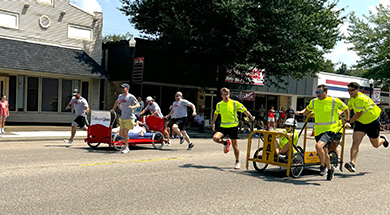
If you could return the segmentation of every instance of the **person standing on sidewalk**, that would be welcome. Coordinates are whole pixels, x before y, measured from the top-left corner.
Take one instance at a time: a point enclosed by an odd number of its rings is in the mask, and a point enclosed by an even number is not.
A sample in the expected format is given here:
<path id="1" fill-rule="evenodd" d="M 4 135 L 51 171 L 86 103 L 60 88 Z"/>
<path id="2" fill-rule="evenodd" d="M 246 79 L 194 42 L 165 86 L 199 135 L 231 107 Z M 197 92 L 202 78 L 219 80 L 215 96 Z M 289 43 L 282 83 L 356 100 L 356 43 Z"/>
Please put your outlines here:
<path id="1" fill-rule="evenodd" d="M 66 110 L 71 109 L 72 105 L 75 111 L 75 118 L 72 123 L 71 128 L 71 136 L 68 140 L 64 140 L 65 143 L 72 144 L 76 133 L 76 127 L 78 127 L 82 129 L 83 130 L 87 130 L 88 127 L 87 114 L 89 111 L 89 106 L 87 101 L 85 98 L 81 97 L 80 93 L 76 88 L 73 92 L 73 96 L 71 100 L 65 108 Z"/>
<path id="2" fill-rule="evenodd" d="M 386 149 L 389 144 L 387 137 L 384 135 L 379 135 L 380 131 L 380 124 L 379 119 L 381 111 L 379 107 L 373 102 L 371 98 L 359 92 L 360 85 L 356 82 L 352 82 L 347 85 L 348 87 L 348 92 L 351 98 L 348 103 L 348 107 L 354 111 L 355 115 L 351 118 L 350 123 L 355 123 L 353 135 L 353 143 L 351 147 L 350 154 L 351 161 L 345 164 L 345 168 L 352 172 L 356 172 L 356 168 L 355 165 L 359 150 L 359 146 L 364 136 L 367 134 L 373 147 L 377 148 L 383 145 Z"/>
<path id="3" fill-rule="evenodd" d="M 268 110 L 268 125 L 267 127 L 269 131 L 271 128 L 271 126 L 274 130 L 276 129 L 275 122 L 275 114 L 274 105 L 273 107 L 272 105 L 270 110 Z"/>
<path id="4" fill-rule="evenodd" d="M 130 86 L 126 83 L 121 84 L 121 89 L 122 93 L 118 96 L 118 98 L 114 104 L 113 109 L 112 107 L 111 112 L 114 112 L 117 106 L 120 105 L 121 109 L 120 125 L 120 130 L 119 135 L 123 137 L 124 137 L 125 144 L 121 152 L 122 153 L 129 153 L 129 149 L 128 144 L 129 140 L 128 133 L 129 130 L 134 128 L 135 122 L 136 117 L 133 111 L 141 106 L 135 96 L 129 93 Z"/>
<path id="5" fill-rule="evenodd" d="M 144 108 L 144 102 L 143 102 L 141 97 L 139 97 L 137 98 L 140 105 L 141 106 L 134 111 L 134 112 L 136 116 L 137 120 L 139 120 L 139 116 L 142 114 L 140 114 Z M 147 101 L 146 102 L 147 104 Z"/>
<path id="6" fill-rule="evenodd" d="M 1 118 L 0 127 L 0 133 L 4 134 L 5 132 L 5 130 L 4 130 L 6 118 L 9 117 L 9 105 L 7 100 L 6 102 L 6 95 L 2 95 L 2 97 L 0 101 L 0 120 Z"/>
<path id="7" fill-rule="evenodd" d="M 301 111 L 297 111 L 296 114 L 299 115 L 303 114 L 305 115 L 313 111 L 315 115 L 315 129 L 316 149 L 318 156 L 320 160 L 320 176 L 326 175 L 325 174 L 327 166 L 328 171 L 327 176 L 327 180 L 332 180 L 334 175 L 334 168 L 330 164 L 330 158 L 328 152 L 330 145 L 333 141 L 340 128 L 339 112 L 342 111 L 344 114 L 347 121 L 349 121 L 349 110 L 346 104 L 343 103 L 340 99 L 327 96 L 327 86 L 322 84 L 317 86 L 317 90 L 316 92 L 317 98 L 311 100 L 309 104 L 306 108 Z M 345 126 L 350 128 L 350 124 L 346 123 Z"/>
<path id="8" fill-rule="evenodd" d="M 239 160 L 239 156 L 240 152 L 239 150 L 237 141 L 238 137 L 238 129 L 239 121 L 237 116 L 237 112 L 243 113 L 248 117 L 249 117 L 251 121 L 254 121 L 254 118 L 244 106 L 244 105 L 237 101 L 230 99 L 230 90 L 227 88 L 222 88 L 220 91 L 223 100 L 216 105 L 216 109 L 213 116 L 212 127 L 213 131 L 215 131 L 215 122 L 219 114 L 221 115 L 221 123 L 220 127 L 213 137 L 213 141 L 224 145 L 224 153 L 228 153 L 230 149 L 229 149 L 231 144 L 233 145 L 234 153 L 236 161 L 234 169 L 241 169 L 241 164 Z M 224 140 L 222 139 L 227 136 L 231 139 Z"/>
<path id="9" fill-rule="evenodd" d="M 194 104 L 187 100 L 182 98 L 182 96 L 183 96 L 181 92 L 177 92 L 175 95 L 175 100 L 173 103 L 170 113 L 164 117 L 168 119 L 171 115 L 171 119 L 170 126 L 174 132 L 174 133 L 178 134 L 180 138 L 180 142 L 178 143 L 182 144 L 185 139 L 189 145 L 187 149 L 190 150 L 194 147 L 194 145 L 191 141 L 190 138 L 186 132 L 187 114 L 187 107 L 191 107 L 193 111 L 192 116 L 196 116 L 196 109 Z"/>

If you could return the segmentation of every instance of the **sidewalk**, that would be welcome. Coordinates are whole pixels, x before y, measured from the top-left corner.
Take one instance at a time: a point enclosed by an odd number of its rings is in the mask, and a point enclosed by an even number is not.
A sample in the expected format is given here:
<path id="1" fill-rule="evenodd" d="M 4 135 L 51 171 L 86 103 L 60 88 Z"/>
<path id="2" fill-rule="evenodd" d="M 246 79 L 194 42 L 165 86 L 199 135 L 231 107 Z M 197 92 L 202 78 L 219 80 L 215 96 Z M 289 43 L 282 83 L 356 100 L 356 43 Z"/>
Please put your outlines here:
<path id="1" fill-rule="evenodd" d="M 6 126 L 5 131 L 6 129 L 6 134 L 0 134 L 0 142 L 24 141 L 39 140 L 46 141 L 55 140 L 59 140 L 68 139 L 71 134 L 70 130 L 70 126 Z M 195 131 L 188 130 L 188 135 L 192 138 L 196 138 L 211 139 L 213 135 L 213 132 L 208 130 L 204 133 L 200 133 Z M 78 129 L 76 133 L 75 140 L 83 140 L 87 135 L 87 131 L 83 131 Z M 249 137 L 249 133 L 239 133 L 239 139 L 245 139 Z M 347 129 L 346 132 L 347 135 L 351 135 L 354 131 L 351 129 Z M 300 130 L 295 130 L 299 133 L 300 133 Z M 311 129 L 307 132 L 311 133 Z"/>

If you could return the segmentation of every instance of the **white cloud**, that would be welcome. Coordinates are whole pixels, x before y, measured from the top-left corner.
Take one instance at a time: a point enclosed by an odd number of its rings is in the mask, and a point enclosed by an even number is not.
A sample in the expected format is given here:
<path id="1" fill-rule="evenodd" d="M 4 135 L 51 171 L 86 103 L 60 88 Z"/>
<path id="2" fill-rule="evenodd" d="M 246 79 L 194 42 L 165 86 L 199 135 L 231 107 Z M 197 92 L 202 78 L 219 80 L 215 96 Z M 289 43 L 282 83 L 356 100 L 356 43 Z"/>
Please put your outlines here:
<path id="1" fill-rule="evenodd" d="M 369 6 L 369 10 L 373 13 L 376 14 L 377 12 L 377 11 L 376 7 L 380 5 L 381 4 L 385 7 L 390 8 L 390 1 L 388 0 L 379 0 L 378 4 L 376 6 L 374 5 Z"/>
<path id="2" fill-rule="evenodd" d="M 355 64 L 360 59 L 358 55 L 353 51 L 347 49 L 353 47 L 353 44 L 347 44 L 343 42 L 338 42 L 338 43 L 335 48 L 332 52 L 324 55 L 325 58 L 330 60 L 335 64 L 340 63 L 344 63 L 348 66 L 351 66 Z"/>
<path id="3" fill-rule="evenodd" d="M 102 12 L 102 8 L 100 4 L 99 4 L 97 0 L 70 0 L 70 3 L 74 4 L 87 11 L 93 12 L 97 11 L 98 12 Z"/>

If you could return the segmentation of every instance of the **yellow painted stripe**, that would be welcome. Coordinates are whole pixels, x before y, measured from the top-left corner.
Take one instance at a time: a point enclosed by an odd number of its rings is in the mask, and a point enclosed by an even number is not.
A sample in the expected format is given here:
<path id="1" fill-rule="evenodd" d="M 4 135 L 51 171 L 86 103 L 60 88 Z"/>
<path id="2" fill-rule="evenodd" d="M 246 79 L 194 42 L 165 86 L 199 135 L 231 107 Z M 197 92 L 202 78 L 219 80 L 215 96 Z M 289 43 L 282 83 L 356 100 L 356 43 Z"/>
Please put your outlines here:
<path id="1" fill-rule="evenodd" d="M 177 157 L 179 158 L 170 158 L 154 159 L 137 160 L 131 161 L 118 161 L 110 162 L 98 163 L 82 164 L 77 165 L 81 167 L 84 166 L 88 166 L 105 165 L 115 164 L 128 163 L 137 163 L 144 162 L 161 161 L 174 160 L 185 159 L 181 157 Z"/>

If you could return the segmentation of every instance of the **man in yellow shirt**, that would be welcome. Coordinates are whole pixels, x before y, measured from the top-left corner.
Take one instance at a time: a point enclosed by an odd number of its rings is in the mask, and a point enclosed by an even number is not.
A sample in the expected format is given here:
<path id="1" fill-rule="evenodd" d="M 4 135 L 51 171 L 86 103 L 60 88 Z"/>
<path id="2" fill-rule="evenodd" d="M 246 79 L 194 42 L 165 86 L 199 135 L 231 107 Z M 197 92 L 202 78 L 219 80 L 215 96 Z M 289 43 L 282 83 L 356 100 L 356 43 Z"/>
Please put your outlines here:
<path id="1" fill-rule="evenodd" d="M 320 175 L 325 175 L 326 166 L 328 170 L 327 176 L 327 180 L 332 180 L 334 173 L 334 168 L 330 164 L 330 159 L 328 153 L 328 149 L 330 145 L 333 141 L 336 135 L 340 129 L 339 116 L 338 112 L 343 111 L 347 120 L 349 120 L 349 110 L 346 104 L 343 103 L 340 99 L 327 96 L 327 86 L 322 84 L 322 85 L 317 86 L 316 94 L 317 98 L 311 100 L 308 106 L 304 110 L 295 112 L 297 115 L 302 114 L 307 114 L 311 112 L 315 112 L 315 128 L 316 150 L 321 163 L 320 170 Z M 350 127 L 349 123 L 345 123 L 347 127 Z"/>
<path id="2" fill-rule="evenodd" d="M 381 110 L 369 97 L 359 92 L 360 85 L 356 82 L 352 82 L 347 85 L 348 87 L 348 91 L 351 97 L 348 103 L 348 107 L 354 111 L 355 115 L 351 118 L 350 123 L 355 123 L 354 131 L 353 136 L 353 142 L 350 153 L 351 161 L 345 164 L 345 168 L 352 172 L 356 172 L 355 165 L 359 150 L 359 146 L 363 138 L 366 134 L 369 138 L 372 145 L 376 148 L 381 146 L 388 147 L 389 143 L 387 137 L 384 135 L 379 135 L 380 127 L 379 118 Z"/>
<path id="3" fill-rule="evenodd" d="M 222 88 L 220 92 L 221 92 L 221 96 L 223 100 L 216 105 L 216 109 L 213 116 L 213 120 L 212 125 L 213 131 L 215 131 L 215 122 L 219 114 L 221 114 L 221 123 L 220 127 L 216 133 L 214 134 L 213 139 L 216 142 L 224 145 L 224 152 L 227 153 L 229 152 L 230 145 L 233 144 L 234 153 L 236 158 L 235 169 L 241 169 L 241 164 L 239 161 L 239 150 L 237 142 L 238 136 L 237 137 L 238 131 L 238 127 L 239 121 L 237 116 L 237 112 L 242 112 L 252 120 L 253 122 L 254 118 L 248 111 L 240 102 L 230 99 L 230 90 L 226 88 Z M 224 136 L 228 136 L 232 139 L 223 140 Z"/>

